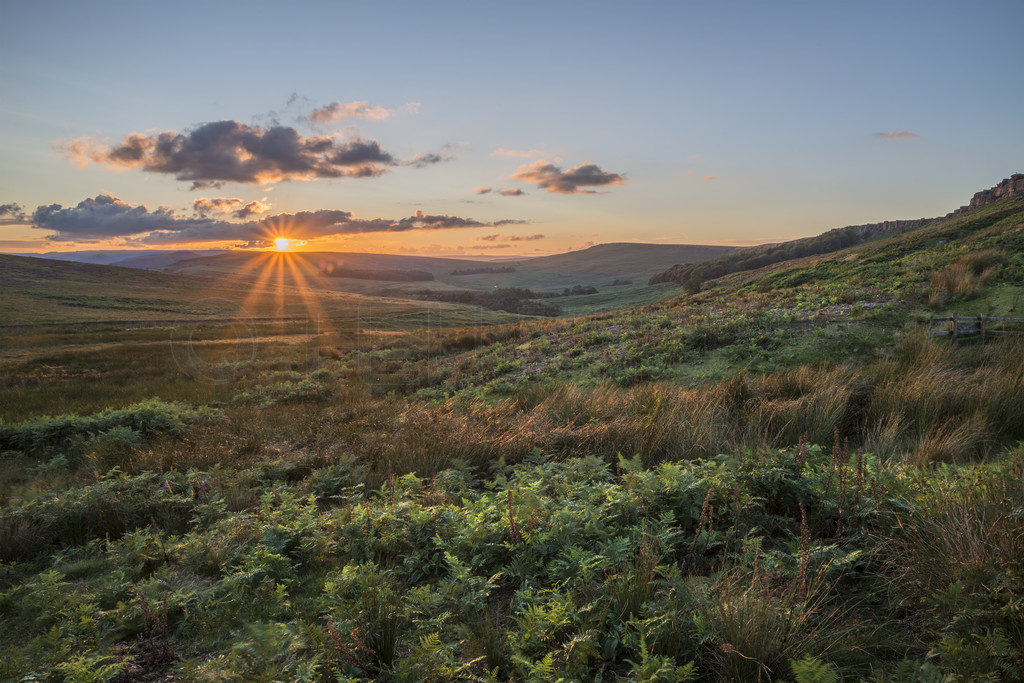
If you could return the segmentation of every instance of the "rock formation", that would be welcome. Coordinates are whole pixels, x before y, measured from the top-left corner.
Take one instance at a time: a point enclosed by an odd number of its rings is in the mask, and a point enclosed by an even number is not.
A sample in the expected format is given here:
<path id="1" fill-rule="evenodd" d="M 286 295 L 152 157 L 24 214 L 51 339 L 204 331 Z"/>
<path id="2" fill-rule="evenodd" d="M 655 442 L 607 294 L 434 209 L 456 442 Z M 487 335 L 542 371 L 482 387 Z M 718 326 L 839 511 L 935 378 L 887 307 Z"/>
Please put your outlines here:
<path id="1" fill-rule="evenodd" d="M 970 209 L 974 209 L 987 205 L 1004 198 L 1009 197 L 1024 196 L 1024 174 L 1014 174 L 1009 178 L 1005 179 L 993 188 L 977 192 L 973 197 L 968 207 Z"/>

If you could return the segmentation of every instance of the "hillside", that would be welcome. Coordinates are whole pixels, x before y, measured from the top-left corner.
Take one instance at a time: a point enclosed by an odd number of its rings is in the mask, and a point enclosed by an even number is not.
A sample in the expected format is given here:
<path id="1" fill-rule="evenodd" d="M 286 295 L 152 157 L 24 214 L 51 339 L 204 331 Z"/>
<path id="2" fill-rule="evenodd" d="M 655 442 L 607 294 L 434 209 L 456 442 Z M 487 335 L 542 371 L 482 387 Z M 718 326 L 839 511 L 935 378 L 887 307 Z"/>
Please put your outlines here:
<path id="1" fill-rule="evenodd" d="M 797 258 L 829 253 L 847 247 L 928 227 L 975 209 L 979 209 L 1004 199 L 1024 196 L 1024 174 L 1015 174 L 990 189 L 977 192 L 967 204 L 941 218 L 885 221 L 880 223 L 836 228 L 819 235 L 778 244 L 755 247 L 740 253 L 729 254 L 699 262 L 678 262 L 672 267 L 651 277 L 650 283 L 674 282 L 685 286 L 691 291 L 699 290 L 704 282 L 732 273 L 755 269 Z"/>
<path id="2" fill-rule="evenodd" d="M 206 269 L 203 274 L 167 273 L 153 270 L 31 257 L 0 255 L 0 284 L 5 294 L 0 300 L 0 319 L 3 325 L 67 324 L 130 321 L 167 324 L 212 318 L 291 317 L 322 319 L 352 325 L 360 313 L 372 311 L 377 319 L 434 311 L 448 314 L 471 311 L 472 320 L 493 321 L 510 320 L 512 316 L 494 314 L 482 317 L 476 309 L 410 300 L 374 297 L 302 287 L 302 279 L 278 277 L 285 271 L 282 258 L 274 253 L 245 257 L 254 268 L 251 280 L 236 278 L 234 268 L 227 268 L 230 277 L 218 277 L 216 269 Z M 455 324 L 462 324 L 460 313 Z"/>
<path id="3" fill-rule="evenodd" d="M 578 251 L 541 257 L 505 260 L 499 263 L 461 259 L 365 253 L 297 252 L 285 255 L 314 286 L 332 288 L 341 286 L 370 287 L 375 285 L 323 281 L 319 272 L 328 268 L 348 268 L 360 270 L 423 271 L 431 273 L 439 286 L 468 289 L 489 289 L 495 287 L 528 286 L 541 292 L 576 285 L 606 287 L 615 280 L 635 280 L 639 285 L 656 272 L 682 259 L 695 261 L 734 251 L 732 247 L 618 243 L 601 245 Z M 182 261 L 164 268 L 169 272 L 224 275 L 233 274 L 245 278 L 255 278 L 265 263 L 282 255 L 270 253 L 230 253 L 209 257 Z M 465 275 L 453 273 L 468 270 L 492 271 Z M 504 269 L 511 272 L 492 272 Z"/>
<path id="4" fill-rule="evenodd" d="M 210 335 L 142 343 L 131 325 L 101 349 L 74 333 L 57 339 L 31 333 L 23 356 L 0 360 L 0 544 L 0 678 L 78 680 L 544 681 L 1022 680 L 1024 668 L 1024 342 L 1014 337 L 954 344 L 925 336 L 929 316 L 954 312 L 1020 316 L 1024 289 L 1024 197 L 1005 196 L 916 229 L 705 281 L 699 293 L 655 284 L 669 299 L 594 315 L 484 325 L 460 308 L 462 326 L 438 325 L 436 303 L 392 300 L 408 313 L 385 314 L 380 300 L 349 296 L 365 305 L 352 331 L 266 327 L 247 337 Z M 139 288 L 188 283 L 190 278 L 122 269 L 75 271 L 37 270 L 37 259 L 2 262 L 22 290 L 55 277 L 76 290 L 106 273 Z M 292 260 L 263 255 L 263 287 L 233 276 L 211 282 L 277 295 Z"/>
<path id="5" fill-rule="evenodd" d="M 139 257 L 153 256 L 159 258 L 167 258 L 174 255 L 168 262 L 187 256 L 182 251 L 124 249 L 114 250 L 83 250 L 26 254 L 22 255 L 48 259 L 105 265 L 117 265 L 122 261 Z M 221 248 L 212 250 L 197 250 L 190 253 L 194 256 L 208 256 L 225 252 Z M 134 267 L 150 267 L 148 266 L 130 266 Z"/>
<path id="6" fill-rule="evenodd" d="M 704 283 L 700 293 L 682 294 L 642 308 L 584 319 L 571 325 L 550 324 L 541 340 L 502 351 L 503 364 L 517 369 L 495 385 L 521 385 L 555 374 L 585 381 L 611 381 L 626 386 L 653 379 L 695 382 L 719 381 L 741 368 L 765 372 L 811 363 L 836 361 L 868 362 L 892 350 L 894 340 L 919 321 L 952 312 L 1017 317 L 1024 309 L 1024 198 L 1013 197 L 938 220 L 919 230 L 877 238 L 856 246 L 730 274 Z"/>
<path id="7" fill-rule="evenodd" d="M 203 257 L 200 253 L 193 251 L 182 250 L 172 252 L 138 255 L 116 261 L 110 264 L 125 267 L 151 269 L 160 269 L 184 260 Z"/>

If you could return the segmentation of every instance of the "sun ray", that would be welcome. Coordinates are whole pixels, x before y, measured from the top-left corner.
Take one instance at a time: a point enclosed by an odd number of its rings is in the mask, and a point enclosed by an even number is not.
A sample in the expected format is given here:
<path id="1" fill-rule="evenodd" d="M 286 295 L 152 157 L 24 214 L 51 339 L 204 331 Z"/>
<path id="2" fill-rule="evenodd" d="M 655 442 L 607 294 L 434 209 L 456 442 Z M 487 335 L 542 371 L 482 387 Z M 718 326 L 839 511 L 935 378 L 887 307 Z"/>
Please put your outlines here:
<path id="1" fill-rule="evenodd" d="M 289 254 L 285 261 L 289 269 L 301 300 L 311 320 L 316 320 L 316 328 L 319 334 L 330 334 L 332 326 L 321 305 L 319 298 L 314 294 L 315 288 L 311 286 L 306 276 L 303 272 L 300 264 L 305 265 L 311 269 L 316 268 L 308 260 L 301 256 Z M 326 323 L 327 329 L 323 328 Z"/>

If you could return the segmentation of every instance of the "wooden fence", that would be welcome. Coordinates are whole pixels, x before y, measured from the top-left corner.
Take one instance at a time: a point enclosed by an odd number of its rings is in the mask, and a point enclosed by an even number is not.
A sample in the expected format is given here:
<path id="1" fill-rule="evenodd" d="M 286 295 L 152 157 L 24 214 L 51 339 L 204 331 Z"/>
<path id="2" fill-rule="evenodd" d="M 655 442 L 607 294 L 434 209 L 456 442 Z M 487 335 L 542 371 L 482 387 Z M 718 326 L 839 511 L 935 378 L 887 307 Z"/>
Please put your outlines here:
<path id="1" fill-rule="evenodd" d="M 949 317 L 931 318 L 929 326 L 929 337 L 950 337 L 953 342 L 966 337 L 979 337 L 983 342 L 990 337 L 1002 335 L 1024 335 L 1024 318 L 1012 318 L 987 316 L 983 314 L 975 317 L 967 316 L 959 316 L 955 314 Z M 1018 329 L 1006 329 L 1015 325 Z"/>

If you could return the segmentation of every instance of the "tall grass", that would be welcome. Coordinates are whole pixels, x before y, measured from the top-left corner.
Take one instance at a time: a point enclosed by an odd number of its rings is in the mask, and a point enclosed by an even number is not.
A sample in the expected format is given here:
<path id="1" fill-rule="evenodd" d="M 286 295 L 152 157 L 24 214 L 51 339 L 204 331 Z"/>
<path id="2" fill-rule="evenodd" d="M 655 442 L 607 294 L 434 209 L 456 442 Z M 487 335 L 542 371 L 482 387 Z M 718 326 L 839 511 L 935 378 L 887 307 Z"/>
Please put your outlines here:
<path id="1" fill-rule="evenodd" d="M 978 296 L 983 288 L 997 272 L 999 267 L 1007 263 L 1009 259 L 1004 252 L 994 249 L 986 249 L 965 255 L 945 269 L 932 274 L 931 281 L 933 291 L 929 298 L 929 304 L 938 309 L 952 299 L 968 300 Z"/>
<path id="2" fill-rule="evenodd" d="M 840 646 L 850 628 L 843 623 L 841 611 L 828 605 L 830 587 L 824 578 L 825 572 L 820 573 L 805 587 L 796 579 L 782 580 L 758 569 L 757 565 L 752 569 L 734 567 L 726 569 L 710 584 L 704 601 L 698 603 L 695 618 L 713 637 L 717 646 L 711 655 L 722 680 L 739 681 L 785 680 L 789 673 L 789 662 L 808 656 L 826 659 Z"/>

